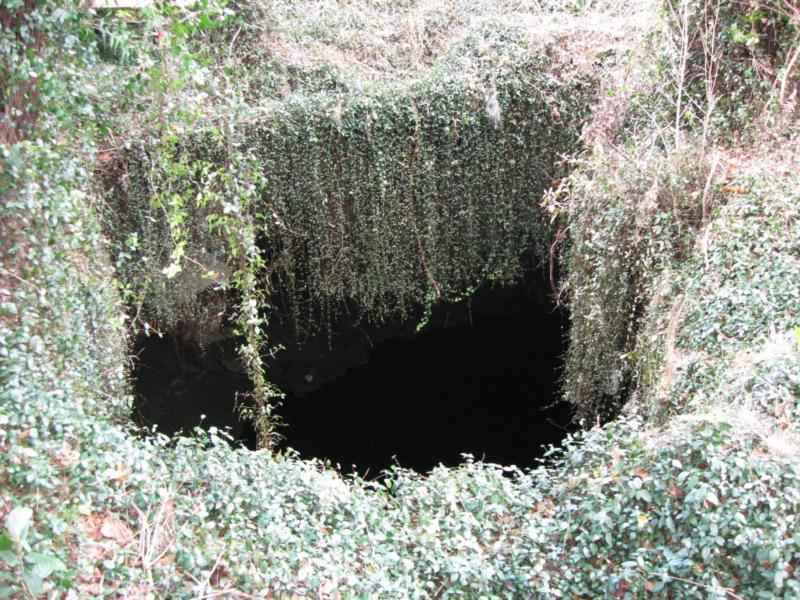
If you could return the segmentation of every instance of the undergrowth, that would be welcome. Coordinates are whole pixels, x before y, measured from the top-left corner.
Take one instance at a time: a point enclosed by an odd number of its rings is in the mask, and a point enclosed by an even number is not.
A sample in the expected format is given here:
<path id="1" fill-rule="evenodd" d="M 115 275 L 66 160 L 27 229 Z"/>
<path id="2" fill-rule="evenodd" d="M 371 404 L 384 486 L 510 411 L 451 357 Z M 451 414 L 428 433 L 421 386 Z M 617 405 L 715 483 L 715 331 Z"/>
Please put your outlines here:
<path id="1" fill-rule="evenodd" d="M 796 414 L 800 360 L 796 175 L 753 147 L 715 159 L 700 130 L 685 130 L 679 148 L 645 144 L 651 156 L 637 161 L 613 157 L 642 150 L 635 141 L 612 156 L 594 148 L 569 189 L 585 191 L 560 208 L 572 223 L 570 252 L 584 248 L 587 264 L 567 275 L 574 319 L 572 342 L 591 343 L 610 368 L 575 349 L 602 394 L 621 363 L 637 402 L 628 405 L 629 415 L 569 438 L 546 466 L 529 471 L 468 461 L 456 469 L 437 468 L 426 476 L 394 468 L 379 483 L 346 478 L 311 459 L 231 448 L 223 432 L 213 430 L 171 440 L 130 434 L 125 348 L 136 301 L 124 311 L 109 254 L 93 172 L 106 161 L 95 142 L 109 125 L 95 109 L 113 83 L 78 86 L 100 96 L 65 93 L 42 78 L 39 94 L 27 98 L 42 115 L 34 124 L 25 117 L 19 138 L 2 146 L 0 272 L 0 512 L 0 589 L 5 596 L 252 597 L 527 597 L 796 598 L 800 593 L 800 465 Z M 118 64 L 99 61 L 91 43 L 95 15 L 63 6 L 66 16 L 46 3 L 11 6 L 47 23 L 46 57 L 68 63 L 75 74 L 129 83 Z M 218 219 L 236 198 L 236 186 L 210 186 L 209 205 Z M 636 324 L 619 338 L 589 318 L 593 310 L 610 323 L 622 323 L 636 304 Z M 4 57 L 39 41 L 3 30 Z M 228 228 L 243 227 L 236 257 L 256 247 L 247 220 L 233 219 Z M 190 14 L 157 18 L 159 26 L 195 22 Z M 76 31 L 84 35 L 83 57 L 67 53 Z M 796 156 L 796 142 L 784 142 L 784 156 Z M 616 282 L 625 289 L 617 296 L 602 288 Z M 247 277 L 235 284 L 240 292 L 253 284 Z M 160 84 L 141 93 L 167 94 Z M 781 119 L 791 115 L 790 107 L 780 106 Z M 589 294 L 584 305 L 575 286 Z M 615 231 L 624 243 L 611 243 Z"/>

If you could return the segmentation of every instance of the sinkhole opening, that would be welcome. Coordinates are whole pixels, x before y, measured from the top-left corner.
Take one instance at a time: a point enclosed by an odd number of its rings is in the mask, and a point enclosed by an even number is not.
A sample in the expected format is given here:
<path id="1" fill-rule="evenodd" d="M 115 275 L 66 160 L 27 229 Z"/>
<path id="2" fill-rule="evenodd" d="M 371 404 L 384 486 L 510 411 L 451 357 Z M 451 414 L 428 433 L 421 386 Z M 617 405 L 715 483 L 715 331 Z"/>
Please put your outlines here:
<path id="1" fill-rule="evenodd" d="M 477 460 L 521 467 L 533 467 L 549 445 L 558 445 L 570 428 L 571 412 L 558 398 L 566 331 L 566 315 L 554 306 L 543 282 L 532 284 L 530 277 L 524 284 L 480 288 L 468 301 L 434 308 L 422 330 L 417 332 L 419 318 L 377 325 L 340 321 L 325 333 L 297 345 L 284 338 L 284 348 L 267 365 L 268 376 L 287 394 L 275 411 L 281 420 L 282 449 L 294 448 L 302 457 L 323 459 L 347 473 L 356 472 L 371 479 L 395 463 L 423 473 L 440 464 L 455 466 L 469 453 Z M 174 336 L 141 338 L 135 381 L 137 397 L 133 414 L 138 423 L 170 435 L 198 426 L 228 428 L 235 443 L 255 448 L 255 436 L 251 424 L 240 420 L 235 409 L 236 397 L 251 386 L 236 358 L 236 340 L 231 338 L 203 344 L 186 343 Z M 277 326 L 271 340 L 283 335 Z"/>

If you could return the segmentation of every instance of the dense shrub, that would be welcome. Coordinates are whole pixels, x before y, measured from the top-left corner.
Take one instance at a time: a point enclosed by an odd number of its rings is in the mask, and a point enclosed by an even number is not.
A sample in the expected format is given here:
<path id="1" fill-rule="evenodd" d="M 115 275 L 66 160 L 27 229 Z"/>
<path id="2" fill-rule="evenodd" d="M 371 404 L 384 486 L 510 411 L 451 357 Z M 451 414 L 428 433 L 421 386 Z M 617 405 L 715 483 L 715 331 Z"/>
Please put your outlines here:
<path id="1" fill-rule="evenodd" d="M 562 252 L 567 272 L 562 284 L 571 315 L 571 343 L 566 356 L 565 396 L 585 418 L 609 418 L 634 390 L 633 374 L 636 367 L 633 354 L 641 320 L 651 296 L 654 282 L 664 270 L 687 255 L 693 242 L 693 234 L 703 221 L 703 189 L 707 167 L 696 149 L 688 148 L 684 151 L 651 149 L 647 154 L 621 154 L 599 149 L 571 175 L 563 202 L 563 208 L 570 234 Z"/>
<path id="2" fill-rule="evenodd" d="M 800 275 L 800 230 L 798 226 L 798 184 L 793 174 L 781 173 L 781 167 L 774 162 L 768 167 L 762 164 L 737 165 L 719 185 L 719 193 L 728 197 L 711 224 L 699 235 L 691 258 L 662 276 L 639 341 L 640 400 L 651 418 L 662 417 L 693 407 L 718 403 L 722 397 L 742 403 L 742 407 L 780 419 L 787 426 L 796 427 L 799 376 L 795 337 L 800 320 L 800 291 L 795 283 Z"/>
<path id="3" fill-rule="evenodd" d="M 745 3 L 693 2 L 665 2 L 663 22 L 640 48 L 635 66 L 612 77 L 607 96 L 583 132 L 591 152 L 576 158 L 573 173 L 548 197 L 547 207 L 559 217 L 567 241 L 560 250 L 566 272 L 561 291 L 572 311 L 571 343 L 566 360 L 565 395 L 586 418 L 608 418 L 630 398 L 637 398 L 650 370 L 646 364 L 649 359 L 660 370 L 664 354 L 647 355 L 652 331 L 641 337 L 642 317 L 649 313 L 667 323 L 670 312 L 683 310 L 675 302 L 681 290 L 668 285 L 656 290 L 662 279 L 674 278 L 676 266 L 698 250 L 698 240 L 707 240 L 707 227 L 717 209 L 751 185 L 737 181 L 738 145 L 771 146 L 762 127 L 780 122 L 772 134 L 791 136 L 795 121 L 787 118 L 793 109 L 784 96 L 796 85 L 791 46 L 799 37 L 796 11 L 785 2 L 753 7 Z M 676 322 L 671 329 L 662 326 L 658 334 L 675 336 Z M 772 209 L 783 212 L 786 208 L 775 202 Z M 768 181 L 763 172 L 755 177 Z"/>

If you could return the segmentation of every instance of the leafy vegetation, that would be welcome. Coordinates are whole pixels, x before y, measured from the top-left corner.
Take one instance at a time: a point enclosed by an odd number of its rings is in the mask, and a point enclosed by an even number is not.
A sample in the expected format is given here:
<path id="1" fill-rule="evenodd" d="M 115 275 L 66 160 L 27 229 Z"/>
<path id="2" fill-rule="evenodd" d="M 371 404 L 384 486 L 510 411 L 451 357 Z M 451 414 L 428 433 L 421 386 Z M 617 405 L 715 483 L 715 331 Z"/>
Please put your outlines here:
<path id="1" fill-rule="evenodd" d="M 208 239 L 221 214 L 251 213 L 258 223 L 258 246 L 271 261 L 262 286 L 270 280 L 288 317 L 301 336 L 330 321 L 349 301 L 377 320 L 407 312 L 430 297 L 440 300 L 457 297 L 468 287 L 489 279 L 512 279 L 520 273 L 520 256 L 527 250 L 543 256 L 548 233 L 539 213 L 538 196 L 559 172 L 559 153 L 573 149 L 577 130 L 591 98 L 588 77 L 571 82 L 550 79 L 553 57 L 538 55 L 494 73 L 491 80 L 472 84 L 451 76 L 452 64 L 425 80 L 387 86 L 376 90 L 291 95 L 256 124 L 245 123 L 225 140 L 219 133 L 206 131 L 192 139 L 166 139 L 154 148 L 133 154 L 126 165 L 126 193 L 121 201 L 141 244 L 128 258 L 129 279 L 146 289 L 155 276 L 159 291 L 146 306 L 154 322 L 169 327 L 193 317 L 198 274 L 206 265 L 227 263 L 227 247 L 218 243 L 216 256 Z M 230 189 L 234 181 L 250 198 L 208 205 L 211 189 Z M 174 277 L 186 264 L 184 257 L 203 257 L 184 281 Z M 488 101 L 497 102 L 497 116 L 486 114 Z M 237 166 L 246 147 L 247 172 Z M 153 274 L 154 267 L 163 268 L 166 279 Z M 247 183 L 257 172 L 260 184 Z M 169 215 L 168 223 L 158 218 L 163 212 Z"/>
<path id="2" fill-rule="evenodd" d="M 682 63 L 681 44 L 664 32 L 651 32 L 649 45 L 665 63 L 631 55 L 642 68 L 624 79 L 625 52 L 603 85 L 608 99 L 594 109 L 583 136 L 588 150 L 574 161 L 575 171 L 546 200 L 566 258 L 566 292 L 573 319 L 565 392 L 591 417 L 624 408 L 626 415 L 570 438 L 546 466 L 528 472 L 470 461 L 422 475 L 395 468 L 380 483 L 344 478 L 314 460 L 232 448 L 216 430 L 174 440 L 131 435 L 126 377 L 128 328 L 142 326 L 140 282 L 122 279 L 125 256 L 158 238 L 130 227 L 112 246 L 100 221 L 120 206 L 104 205 L 97 184 L 119 180 L 105 145 L 124 136 L 152 135 L 157 142 L 145 148 L 162 181 L 144 209 L 164 212 L 156 234 L 171 234 L 164 258 L 150 273 L 184 277 L 201 249 L 216 253 L 232 298 L 223 304 L 244 335 L 258 335 L 269 312 L 261 277 L 273 266 L 258 236 L 275 231 L 275 218 L 256 202 L 265 193 L 285 195 L 258 152 L 238 143 L 243 129 L 192 130 L 175 111 L 202 88 L 223 90 L 227 58 L 202 53 L 194 45 L 230 40 L 239 30 L 254 61 L 268 29 L 248 28 L 226 8 L 146 13 L 137 25 L 123 13 L 101 16 L 67 4 L 4 2 L 1 7 L 4 105 L 0 217 L 4 234 L 0 246 L 0 589 L 7 596 L 283 597 L 569 597 L 794 598 L 800 595 L 800 444 L 797 437 L 800 385 L 798 201 L 791 95 L 794 84 L 791 16 L 746 8 L 719 23 L 739 57 L 759 58 L 741 48 L 766 43 L 760 24 L 777 18 L 783 28 L 770 56 L 783 69 L 759 97 L 739 97 L 726 86 L 718 94 L 759 117 L 758 130 L 732 132 L 722 120 L 716 132 L 678 107 L 696 106 L 667 66 Z M 266 68 L 236 94 L 225 95 L 198 122 L 241 108 Z M 353 132 L 362 106 L 375 96 L 347 91 Z M 399 123 L 409 132 L 409 96 L 398 95 Z M 465 107 L 465 96 L 441 97 L 450 111 Z M 654 102 L 660 75 L 674 93 Z M 324 103 L 317 118 L 338 132 Z M 741 41 L 734 32 L 749 20 L 756 24 Z M 484 121 L 475 137 L 501 135 Z M 429 149 L 453 142 L 431 134 Z M 686 3 L 687 14 L 716 5 Z M 269 340 L 251 338 L 245 348 L 262 348 Z M 785 129 L 765 130 L 763 124 L 781 121 Z M 52 73 L 71 74 L 55 87 Z M 675 25 L 668 7 L 663 22 Z M 602 397 L 618 397 L 610 409 Z M 401 165 L 385 169 L 400 177 Z"/>
<path id="3" fill-rule="evenodd" d="M 521 276 L 523 259 L 541 261 L 547 253 L 550 232 L 538 206 L 542 191 L 564 173 L 561 156 L 575 150 L 580 127 L 594 99 L 595 47 L 588 47 L 579 62 L 563 50 L 575 32 L 563 27 L 533 35 L 521 25 L 484 18 L 476 25 L 447 32 L 448 47 L 424 52 L 400 77 L 390 78 L 344 60 L 296 77 L 284 92 L 267 87 L 268 100 L 255 96 L 250 80 L 228 91 L 238 100 L 221 102 L 230 112 L 221 126 L 219 106 L 195 118 L 193 130 L 175 123 L 121 149 L 107 183 L 115 188 L 109 221 L 116 244 L 117 265 L 143 326 L 172 331 L 201 343 L 222 335 L 234 320 L 256 391 L 257 402 L 245 408 L 259 420 L 262 443 L 271 441 L 269 398 L 276 394 L 260 371 L 258 356 L 271 350 L 262 327 L 268 319 L 282 319 L 301 341 L 346 313 L 377 321 L 410 315 L 435 303 L 461 299 L 481 283 L 513 281 Z M 324 29 L 307 28 L 319 15 L 286 16 L 282 41 L 296 46 L 283 60 L 288 73 L 296 61 L 314 62 L 319 44 L 331 46 Z M 227 56 L 210 56 L 209 76 L 224 80 L 233 56 L 247 60 L 277 41 L 254 36 L 234 51 L 234 31 Z M 340 52 L 354 52 L 346 39 Z M 268 68 L 280 72 L 274 59 Z"/>

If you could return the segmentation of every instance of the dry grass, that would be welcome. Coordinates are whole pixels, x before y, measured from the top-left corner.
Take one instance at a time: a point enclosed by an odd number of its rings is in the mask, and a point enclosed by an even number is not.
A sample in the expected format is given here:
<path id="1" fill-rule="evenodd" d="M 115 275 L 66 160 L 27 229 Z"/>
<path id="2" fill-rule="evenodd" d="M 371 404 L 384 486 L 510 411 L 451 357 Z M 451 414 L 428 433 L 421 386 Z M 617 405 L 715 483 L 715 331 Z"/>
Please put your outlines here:
<path id="1" fill-rule="evenodd" d="M 473 32 L 490 23 L 524 31 L 534 45 L 541 40 L 562 40 L 576 69 L 591 63 L 598 51 L 609 47 L 610 43 L 630 43 L 632 32 L 650 28 L 652 21 L 646 17 L 653 14 L 650 0 L 633 0 L 621 3 L 590 3 L 578 12 L 570 2 L 551 3 L 534 0 L 438 0 L 353 2 L 346 0 L 324 0 L 317 2 L 295 2 L 287 0 L 276 0 L 272 5 L 276 27 L 265 39 L 270 51 L 288 64 L 303 68 L 333 65 L 353 73 L 365 81 L 415 76 L 452 52 Z"/>
<path id="2" fill-rule="evenodd" d="M 667 395 L 672 385 L 676 372 L 676 365 L 679 359 L 679 354 L 676 346 L 679 321 L 685 298 L 683 295 L 679 295 L 674 304 L 670 312 L 669 324 L 667 328 L 665 345 L 666 349 L 661 372 L 661 381 L 659 387 L 659 397 L 661 402 L 666 402 Z"/>
<path id="3" fill-rule="evenodd" d="M 769 456 L 800 456 L 800 436 L 795 432 L 783 428 L 779 421 L 765 417 L 762 412 L 728 406 L 716 406 L 706 412 L 699 412 L 676 417 L 672 423 L 672 427 L 679 427 L 683 423 L 691 424 L 703 421 L 716 424 L 724 423 L 730 425 L 737 436 L 754 436 L 762 441 L 762 445 L 757 451 L 760 455 Z"/>

